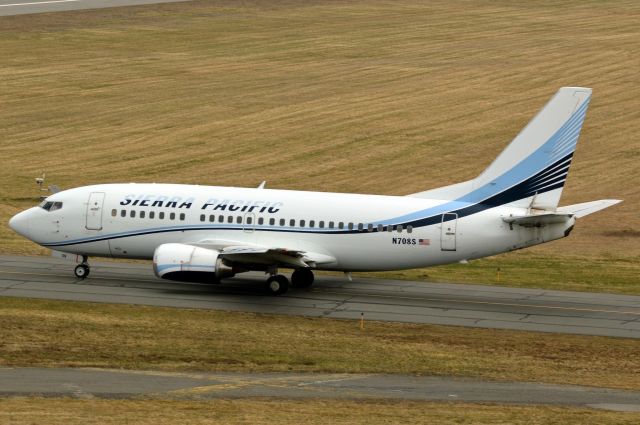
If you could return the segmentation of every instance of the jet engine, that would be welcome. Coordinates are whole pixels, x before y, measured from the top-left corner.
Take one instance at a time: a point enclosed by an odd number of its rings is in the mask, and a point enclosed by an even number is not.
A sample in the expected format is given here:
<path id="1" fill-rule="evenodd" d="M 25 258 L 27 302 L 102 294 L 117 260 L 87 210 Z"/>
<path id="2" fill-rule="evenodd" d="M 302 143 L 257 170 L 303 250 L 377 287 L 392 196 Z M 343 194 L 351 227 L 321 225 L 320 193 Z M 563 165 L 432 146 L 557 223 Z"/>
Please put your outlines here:
<path id="1" fill-rule="evenodd" d="M 225 263 L 219 255 L 219 251 L 188 245 L 175 243 L 161 244 L 154 252 L 153 267 L 155 275 L 159 278 L 178 281 L 205 283 L 219 283 L 221 278 L 233 277 L 235 274 L 233 268 Z"/>

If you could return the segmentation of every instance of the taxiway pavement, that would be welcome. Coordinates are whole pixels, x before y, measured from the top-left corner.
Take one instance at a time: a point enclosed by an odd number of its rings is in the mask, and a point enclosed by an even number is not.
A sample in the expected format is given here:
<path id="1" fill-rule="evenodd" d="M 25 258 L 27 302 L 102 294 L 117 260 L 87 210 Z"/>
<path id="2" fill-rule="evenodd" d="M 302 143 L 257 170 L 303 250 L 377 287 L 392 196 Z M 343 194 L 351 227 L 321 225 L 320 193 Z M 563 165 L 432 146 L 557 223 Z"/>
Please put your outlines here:
<path id="1" fill-rule="evenodd" d="M 85 399 L 98 398 L 128 398 L 140 396 L 157 398 L 194 399 L 264 397 L 289 398 L 376 399 L 389 399 L 532 404 L 570 405 L 620 411 L 640 412 L 640 392 L 589 387 L 519 382 L 491 382 L 459 378 L 369 374 L 241 373 L 178 373 L 92 369 L 13 368 L 0 368 L 0 396 L 53 396 Z"/>
<path id="2" fill-rule="evenodd" d="M 359 320 L 362 313 L 365 320 L 373 320 L 551 332 L 634 338 L 640 338 L 640 296 L 514 288 L 496 286 L 416 282 L 355 277 L 353 283 L 341 276 L 318 276 L 310 289 L 292 289 L 285 295 L 276 297 L 264 294 L 263 287 L 265 276 L 260 273 L 242 274 L 219 285 L 184 284 L 157 279 L 153 274 L 150 262 L 142 264 L 93 261 L 90 277 L 80 281 L 73 276 L 74 263 L 49 257 L 0 256 L 0 296 L 131 304 L 281 314 Z"/>

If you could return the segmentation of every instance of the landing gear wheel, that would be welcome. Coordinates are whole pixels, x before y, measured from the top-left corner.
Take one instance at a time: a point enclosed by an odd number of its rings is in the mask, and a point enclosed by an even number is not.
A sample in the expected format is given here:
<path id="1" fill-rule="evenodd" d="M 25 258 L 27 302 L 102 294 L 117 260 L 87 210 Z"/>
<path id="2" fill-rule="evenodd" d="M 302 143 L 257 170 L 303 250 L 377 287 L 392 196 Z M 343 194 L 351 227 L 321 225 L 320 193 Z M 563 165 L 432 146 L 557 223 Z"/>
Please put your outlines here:
<path id="1" fill-rule="evenodd" d="M 275 275 L 269 277 L 266 282 L 266 289 L 269 294 L 274 295 L 280 295 L 286 293 L 288 289 L 289 285 L 289 280 L 285 276 L 281 275 Z"/>
<path id="2" fill-rule="evenodd" d="M 302 268 L 295 270 L 292 274 L 291 279 L 291 283 L 293 287 L 300 288 L 307 288 L 311 286 L 314 281 L 314 275 L 310 268 Z"/>
<path id="3" fill-rule="evenodd" d="M 76 266 L 74 270 L 74 272 L 75 276 L 79 279 L 84 279 L 89 275 L 90 271 L 90 269 L 88 265 L 84 264 L 79 264 L 81 265 Z"/>

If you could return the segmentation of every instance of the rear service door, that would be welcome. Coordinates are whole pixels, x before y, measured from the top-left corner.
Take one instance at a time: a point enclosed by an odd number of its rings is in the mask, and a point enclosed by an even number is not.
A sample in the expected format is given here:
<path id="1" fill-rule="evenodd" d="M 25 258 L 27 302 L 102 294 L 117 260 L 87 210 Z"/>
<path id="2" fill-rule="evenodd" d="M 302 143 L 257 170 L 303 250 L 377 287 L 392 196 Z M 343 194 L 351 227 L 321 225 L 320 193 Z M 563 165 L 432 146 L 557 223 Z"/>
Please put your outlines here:
<path id="1" fill-rule="evenodd" d="M 453 213 L 447 213 L 442 215 L 441 232 L 441 251 L 456 251 L 457 218 L 457 214 Z"/>
<path id="2" fill-rule="evenodd" d="M 103 200 L 104 201 L 105 194 L 101 192 L 92 192 L 89 197 L 87 205 L 86 222 L 86 228 L 89 230 L 101 230 L 102 228 Z"/>

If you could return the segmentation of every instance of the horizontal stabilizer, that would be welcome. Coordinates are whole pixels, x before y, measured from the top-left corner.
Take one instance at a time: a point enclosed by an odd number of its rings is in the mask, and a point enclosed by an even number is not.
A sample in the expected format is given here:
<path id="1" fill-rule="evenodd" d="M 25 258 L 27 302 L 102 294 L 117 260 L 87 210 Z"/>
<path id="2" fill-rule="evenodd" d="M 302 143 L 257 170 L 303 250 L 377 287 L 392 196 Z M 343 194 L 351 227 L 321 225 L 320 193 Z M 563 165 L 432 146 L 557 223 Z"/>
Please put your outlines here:
<path id="1" fill-rule="evenodd" d="M 560 207 L 557 210 L 558 213 L 562 213 L 571 214 L 578 218 L 586 216 L 601 210 L 617 204 L 623 202 L 622 200 L 609 199 L 605 200 L 600 200 L 566 206 Z"/>
<path id="2" fill-rule="evenodd" d="M 567 223 L 573 216 L 572 214 L 560 213 L 546 213 L 542 214 L 537 214 L 518 216 L 501 217 L 503 221 L 510 224 L 516 224 L 525 227 L 541 227 L 548 224 Z"/>

